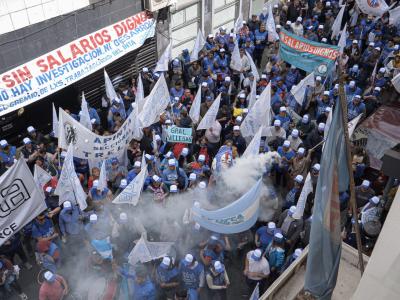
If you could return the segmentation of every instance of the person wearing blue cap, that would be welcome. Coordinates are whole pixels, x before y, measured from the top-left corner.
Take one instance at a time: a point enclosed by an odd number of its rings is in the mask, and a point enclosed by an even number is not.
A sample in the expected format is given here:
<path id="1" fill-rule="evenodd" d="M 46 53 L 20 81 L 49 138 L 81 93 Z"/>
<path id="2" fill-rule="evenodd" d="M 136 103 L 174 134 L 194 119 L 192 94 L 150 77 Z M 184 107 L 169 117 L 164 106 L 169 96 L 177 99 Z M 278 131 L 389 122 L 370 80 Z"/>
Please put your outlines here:
<path id="1" fill-rule="evenodd" d="M 171 257 L 165 256 L 157 267 L 156 269 L 155 276 L 157 287 L 157 295 L 158 299 L 173 299 L 174 295 L 179 284 L 179 271 L 174 265 L 173 259 Z"/>
<path id="2" fill-rule="evenodd" d="M 192 254 L 187 254 L 180 262 L 179 266 L 181 285 L 184 288 L 188 290 L 189 300 L 198 300 L 201 288 L 204 287 L 205 279 L 204 266 L 195 259 Z"/>
<path id="3" fill-rule="evenodd" d="M 211 264 L 206 273 L 206 279 L 208 290 L 208 299 L 213 300 L 227 300 L 227 289 L 230 284 L 229 278 L 224 265 L 218 260 Z"/>

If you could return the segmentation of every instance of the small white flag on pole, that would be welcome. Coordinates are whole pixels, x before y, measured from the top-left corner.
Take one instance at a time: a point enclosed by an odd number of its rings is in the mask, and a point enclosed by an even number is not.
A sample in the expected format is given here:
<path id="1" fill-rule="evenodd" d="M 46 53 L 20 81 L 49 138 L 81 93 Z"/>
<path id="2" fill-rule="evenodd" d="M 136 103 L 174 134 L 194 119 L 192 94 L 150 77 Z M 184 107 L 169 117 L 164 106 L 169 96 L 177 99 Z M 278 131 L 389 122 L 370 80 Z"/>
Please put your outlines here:
<path id="1" fill-rule="evenodd" d="M 276 31 L 276 27 L 273 14 L 272 8 L 271 4 L 269 4 L 268 9 L 268 15 L 266 24 L 266 28 L 268 32 L 268 41 L 270 42 L 274 42 L 279 39 L 279 36 L 277 32 Z"/>
<path id="2" fill-rule="evenodd" d="M 103 160 L 100 171 L 100 173 L 98 181 L 98 189 L 102 191 L 106 188 L 107 188 L 107 181 L 106 164 L 106 160 Z"/>
<path id="3" fill-rule="evenodd" d="M 400 24 L 400 6 L 397 7 L 389 11 L 389 23 L 390 25 L 394 25 L 396 26 L 399 22 Z"/>
<path id="4" fill-rule="evenodd" d="M 79 122 L 85 127 L 92 131 L 92 126 L 91 119 L 89 113 L 87 102 L 85 98 L 84 92 L 82 92 L 81 106 L 80 117 Z"/>
<path id="5" fill-rule="evenodd" d="M 137 85 L 137 89 L 136 94 L 135 101 L 137 104 L 138 113 L 140 113 L 142 110 L 144 106 L 145 99 L 144 95 L 144 91 L 142 79 L 141 73 L 139 73 Z"/>
<path id="6" fill-rule="evenodd" d="M 193 123 L 197 124 L 199 122 L 200 116 L 201 97 L 201 86 L 200 84 L 196 95 L 194 99 L 191 107 L 189 113 L 189 115 Z"/>
<path id="7" fill-rule="evenodd" d="M 141 194 L 145 179 L 146 179 L 147 175 L 147 164 L 143 164 L 140 172 L 112 202 L 112 203 L 117 204 L 131 204 L 135 207 L 137 205 Z"/>
<path id="8" fill-rule="evenodd" d="M 216 119 L 220 104 L 221 96 L 221 94 L 218 95 L 218 96 L 211 105 L 201 121 L 200 122 L 197 128 L 197 130 L 208 129 L 213 126 L 214 123 Z"/>
<path id="9" fill-rule="evenodd" d="M 59 137 L 58 128 L 58 119 L 56 111 L 54 104 L 53 102 L 52 105 L 52 130 L 54 134 L 54 137 L 58 138 Z"/>
<path id="10" fill-rule="evenodd" d="M 398 73 L 391 81 L 391 82 L 395 88 L 398 93 L 400 93 L 400 73 Z"/>
<path id="11" fill-rule="evenodd" d="M 138 109 L 138 105 L 136 102 L 132 104 L 133 112 L 132 110 L 133 117 L 132 115 L 133 121 L 133 138 L 137 140 L 141 140 L 143 136 L 143 133 L 140 120 L 139 117 Z"/>
<path id="12" fill-rule="evenodd" d="M 332 32 L 331 39 L 333 39 L 339 36 L 340 31 L 343 17 L 346 6 L 344 5 L 343 5 L 340 10 L 332 26 Z"/>
<path id="13" fill-rule="evenodd" d="M 257 89 L 257 84 L 256 80 L 253 80 L 251 90 L 249 96 L 248 95 L 249 101 L 249 103 L 248 107 L 250 111 L 252 107 L 253 107 L 256 102 L 257 98 L 256 99 L 257 93 L 256 95 Z"/>
<path id="14" fill-rule="evenodd" d="M 234 48 L 232 52 L 231 63 L 230 65 L 232 69 L 233 69 L 240 72 L 242 69 L 242 63 L 240 55 L 239 46 L 238 47 L 238 42 L 239 41 L 235 40 L 235 44 Z"/>
<path id="15" fill-rule="evenodd" d="M 304 100 L 306 90 L 307 86 L 310 86 L 315 87 L 314 72 L 312 72 L 302 80 L 300 81 L 298 85 L 292 87 L 291 92 L 291 93 L 294 97 L 296 101 L 299 105 L 302 105 Z"/>
<path id="16" fill-rule="evenodd" d="M 119 99 L 119 98 L 109 77 L 105 69 L 104 70 L 104 74 L 105 86 L 106 94 L 109 99 L 111 102 L 115 99 Z"/>
<path id="17" fill-rule="evenodd" d="M 260 294 L 259 291 L 259 284 L 258 282 L 249 299 L 250 300 L 259 300 L 260 295 L 258 294 Z"/>
<path id="18" fill-rule="evenodd" d="M 263 129 L 265 127 L 261 126 L 260 127 L 259 129 L 250 142 L 242 156 L 244 158 L 250 157 L 251 156 L 255 156 L 259 154 L 259 150 L 261 142 L 261 140 Z"/>
<path id="19" fill-rule="evenodd" d="M 293 213 L 293 218 L 297 219 L 301 219 L 303 216 L 304 211 L 307 198 L 309 194 L 313 192 L 313 188 L 310 173 L 308 173 L 301 192 L 296 206 L 296 210 L 294 214 Z"/>
<path id="20" fill-rule="evenodd" d="M 72 142 L 68 147 L 67 153 L 64 162 L 56 189 L 54 193 L 59 196 L 59 203 L 60 205 L 67 200 L 72 202 L 78 204 L 81 210 L 85 210 L 87 206 L 86 199 L 87 196 L 82 187 L 79 179 L 75 171 L 73 160 L 73 147 Z"/>
<path id="21" fill-rule="evenodd" d="M 347 23 L 346 23 L 341 33 L 340 40 L 339 38 L 338 45 L 340 49 L 340 53 L 343 53 L 345 46 L 346 48 L 347 31 Z"/>
<path id="22" fill-rule="evenodd" d="M 154 72 L 161 72 L 168 71 L 169 62 L 171 61 L 172 57 L 172 41 L 171 41 L 166 48 L 161 56 L 158 61 L 155 69 Z"/>
<path id="23" fill-rule="evenodd" d="M 364 114 L 361 114 L 359 115 L 355 118 L 349 122 L 348 123 L 348 130 L 349 138 L 351 138 L 358 123 L 363 115 Z"/>
<path id="24" fill-rule="evenodd" d="M 251 55 L 246 51 L 246 55 L 249 61 L 251 67 L 251 71 L 253 74 L 257 82 L 260 78 L 258 71 L 258 70 Z"/>
<path id="25" fill-rule="evenodd" d="M 36 163 L 34 166 L 34 177 L 33 177 L 39 188 L 43 193 L 43 189 L 44 185 L 52 179 L 52 176 L 39 166 Z"/>
<path id="26" fill-rule="evenodd" d="M 241 12 L 240 12 L 238 17 L 234 25 L 234 28 L 235 34 L 239 34 L 239 33 L 243 26 L 243 17 Z"/>
<path id="27" fill-rule="evenodd" d="M 194 47 L 190 56 L 190 62 L 192 62 L 198 60 L 198 55 L 199 53 L 203 48 L 206 42 L 206 41 L 203 34 L 201 30 L 199 28 L 195 42 Z"/>

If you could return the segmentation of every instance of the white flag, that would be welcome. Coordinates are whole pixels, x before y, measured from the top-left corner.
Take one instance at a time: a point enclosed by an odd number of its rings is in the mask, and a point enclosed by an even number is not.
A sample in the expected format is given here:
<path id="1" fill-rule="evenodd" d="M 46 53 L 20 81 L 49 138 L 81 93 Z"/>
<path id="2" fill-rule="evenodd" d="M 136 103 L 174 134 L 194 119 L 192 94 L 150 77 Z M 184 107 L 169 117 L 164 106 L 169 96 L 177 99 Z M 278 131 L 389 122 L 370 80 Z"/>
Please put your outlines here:
<path id="1" fill-rule="evenodd" d="M 135 207 L 138 203 L 140 196 L 144 183 L 145 180 L 147 176 L 147 164 L 144 164 L 144 165 L 139 173 L 125 188 L 112 202 L 112 203 L 117 204 L 131 204 Z"/>
<path id="2" fill-rule="evenodd" d="M 389 11 L 389 24 L 394 25 L 396 26 L 399 22 L 400 24 L 400 6 L 397 7 Z"/>
<path id="3" fill-rule="evenodd" d="M 293 218 L 298 219 L 302 218 L 303 216 L 304 211 L 307 198 L 309 194 L 313 192 L 313 188 L 310 173 L 308 173 L 301 192 L 296 206 L 296 210 L 294 214 L 293 213 Z"/>
<path id="4" fill-rule="evenodd" d="M 172 57 L 172 41 L 171 41 L 166 48 L 161 56 L 158 61 L 155 69 L 154 72 L 161 72 L 168 71 L 169 63 L 171 61 Z"/>
<path id="5" fill-rule="evenodd" d="M 193 123 L 197 124 L 200 118 L 201 97 L 201 86 L 200 84 L 196 95 L 194 99 L 191 107 L 189 113 L 189 115 Z"/>
<path id="6" fill-rule="evenodd" d="M 333 111 L 332 107 L 330 112 L 329 112 L 325 126 L 324 133 L 324 140 L 326 141 L 328 134 L 330 126 L 331 126 L 333 114 Z M 323 148 L 324 146 L 326 144 L 323 144 Z"/>
<path id="7" fill-rule="evenodd" d="M 137 89 L 135 99 L 136 104 L 137 102 L 137 108 L 139 113 L 141 112 L 144 106 L 145 101 L 143 84 L 142 79 L 141 73 L 139 73 L 137 85 Z"/>
<path id="8" fill-rule="evenodd" d="M 129 264 L 134 266 L 138 263 L 144 263 L 149 262 L 168 255 L 171 253 L 171 249 L 174 243 L 170 242 L 150 242 L 145 239 L 143 234 L 142 236 L 136 244 L 130 253 L 128 257 Z"/>
<path id="9" fill-rule="evenodd" d="M 260 144 L 263 130 L 263 127 L 261 126 L 250 142 L 242 156 L 244 158 L 258 155 L 259 153 Z"/>
<path id="10" fill-rule="evenodd" d="M 56 111 L 54 104 L 53 102 L 52 105 L 52 130 L 54 134 L 54 137 L 58 138 L 59 137 L 58 128 L 58 119 Z"/>
<path id="11" fill-rule="evenodd" d="M 52 176 L 35 163 L 34 168 L 34 179 L 41 191 L 43 192 L 43 188 L 45 184 L 49 182 L 52 178 Z"/>
<path id="12" fill-rule="evenodd" d="M 400 93 L 400 73 L 398 73 L 391 81 L 391 82 L 395 88 L 398 93 Z"/>
<path id="13" fill-rule="evenodd" d="M 371 76 L 372 81 L 374 81 L 376 76 L 377 70 L 377 66 L 379 61 L 378 59 L 375 65 L 372 73 Z"/>
<path id="14" fill-rule="evenodd" d="M 239 33 L 243 26 L 243 16 L 241 12 L 240 12 L 238 17 L 234 25 L 234 28 L 235 34 L 239 34 Z"/>
<path id="15" fill-rule="evenodd" d="M 271 96 L 271 84 L 269 83 L 260 96 L 248 114 L 244 119 L 240 127 L 241 132 L 244 137 L 250 136 L 254 136 L 258 130 L 260 126 L 264 126 L 264 127 L 268 126 L 270 122 Z"/>
<path id="16" fill-rule="evenodd" d="M 354 27 L 357 23 L 360 12 L 356 2 L 353 8 L 353 12 L 350 19 L 350 27 Z"/>
<path id="17" fill-rule="evenodd" d="M 213 126 L 214 123 L 216 119 L 220 104 L 221 96 L 221 94 L 218 95 L 218 96 L 211 105 L 201 121 L 200 122 L 197 128 L 197 130 L 207 129 Z"/>
<path id="18" fill-rule="evenodd" d="M 356 2 L 361 11 L 366 14 L 374 16 L 381 16 L 390 9 L 384 0 L 356 0 Z"/>
<path id="19" fill-rule="evenodd" d="M 89 114 L 88 107 L 84 94 L 84 92 L 82 92 L 81 109 L 80 113 L 80 117 L 79 122 L 85 127 L 92 131 L 92 126 L 91 119 Z"/>
<path id="20" fill-rule="evenodd" d="M 277 32 L 276 33 L 276 28 L 274 18 L 272 9 L 271 4 L 269 4 L 268 9 L 268 15 L 266 24 L 266 28 L 268 32 L 268 41 L 273 42 L 274 42 L 279 39 L 279 36 Z"/>
<path id="21" fill-rule="evenodd" d="M 133 129 L 133 138 L 137 140 L 141 140 L 143 136 L 142 126 L 139 117 L 138 109 L 138 105 L 136 102 L 132 104 L 133 111 L 132 109 Z"/>
<path id="22" fill-rule="evenodd" d="M 338 45 L 340 49 L 340 53 L 343 53 L 345 46 L 346 48 L 347 31 L 347 23 L 346 23 L 341 33 L 340 40 L 339 38 Z"/>
<path id="23" fill-rule="evenodd" d="M 64 162 L 56 189 L 54 193 L 59 196 L 59 203 L 60 205 L 67 200 L 73 203 L 78 204 L 81 210 L 85 210 L 87 206 L 86 199 L 87 196 L 82 187 L 79 179 L 75 171 L 73 160 L 73 148 L 72 143 L 68 147 L 67 153 Z"/>
<path id="24" fill-rule="evenodd" d="M 251 67 L 251 71 L 253 74 L 257 82 L 260 78 L 257 67 L 256 66 L 251 55 L 246 51 L 246 55 L 249 61 Z"/>
<path id="25" fill-rule="evenodd" d="M 252 107 L 253 107 L 256 102 L 257 98 L 256 99 L 257 93 L 257 84 L 256 80 L 253 80 L 251 90 L 249 96 L 248 95 L 249 100 L 249 104 L 248 107 L 250 111 Z"/>
<path id="26" fill-rule="evenodd" d="M 41 213 L 45 211 L 47 208 L 44 198 L 44 193 L 40 190 L 33 177 L 24 159 L 20 158 L 16 163 L 11 166 L 0 178 L 0 246 L 32 220 Z"/>
<path id="27" fill-rule="evenodd" d="M 230 65 L 232 69 L 233 69 L 240 72 L 242 69 L 242 63 L 240 55 L 239 46 L 238 47 L 238 42 L 239 41 L 235 40 L 235 44 L 234 48 L 232 52 L 231 63 Z"/>
<path id="28" fill-rule="evenodd" d="M 258 300 L 260 296 L 259 293 L 260 295 L 259 290 L 259 284 L 258 282 L 249 299 L 250 300 Z"/>
<path id="29" fill-rule="evenodd" d="M 333 39 L 339 36 L 340 31 L 343 17 L 346 6 L 344 5 L 343 5 L 340 10 L 332 26 L 332 32 L 331 39 Z"/>
<path id="30" fill-rule="evenodd" d="M 164 74 L 161 75 L 144 104 L 143 110 L 141 111 L 139 116 L 142 127 L 147 127 L 158 121 L 160 114 L 164 112 L 170 101 L 170 96 L 168 87 L 165 80 Z"/>
<path id="31" fill-rule="evenodd" d="M 358 115 L 356 118 L 355 118 L 349 122 L 348 123 L 348 130 L 349 138 L 351 138 L 357 125 L 363 114 Z"/>
<path id="32" fill-rule="evenodd" d="M 292 87 L 291 92 L 291 93 L 294 97 L 296 101 L 299 105 L 302 105 L 304 100 L 306 90 L 307 86 L 310 86 L 315 87 L 314 72 L 312 72 L 302 80 L 300 81 L 298 85 Z"/>
<path id="33" fill-rule="evenodd" d="M 104 70 L 104 76 L 105 86 L 106 94 L 109 99 L 111 102 L 115 99 L 119 99 L 119 98 L 109 77 L 105 69 Z"/>
<path id="34" fill-rule="evenodd" d="M 102 191 L 106 188 L 107 188 L 107 181 L 106 164 L 106 160 L 103 160 L 100 171 L 100 173 L 98 181 L 98 189 Z"/>
<path id="35" fill-rule="evenodd" d="M 198 60 L 198 55 L 199 53 L 203 48 L 206 42 L 205 38 L 204 38 L 203 34 L 199 28 L 198 33 L 195 42 L 194 47 L 191 53 L 190 58 L 190 62 L 192 62 Z"/>

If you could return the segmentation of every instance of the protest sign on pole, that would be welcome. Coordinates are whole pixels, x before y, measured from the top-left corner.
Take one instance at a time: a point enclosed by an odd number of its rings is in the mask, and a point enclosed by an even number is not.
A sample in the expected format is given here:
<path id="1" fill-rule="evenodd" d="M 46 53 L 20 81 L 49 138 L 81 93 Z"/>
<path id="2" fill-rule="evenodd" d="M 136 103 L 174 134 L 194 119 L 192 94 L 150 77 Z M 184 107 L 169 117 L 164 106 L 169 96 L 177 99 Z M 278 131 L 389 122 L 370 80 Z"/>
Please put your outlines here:
<path id="1" fill-rule="evenodd" d="M 183 128 L 175 126 L 172 126 L 167 128 L 167 142 L 178 143 L 192 143 L 192 137 L 193 139 L 192 132 L 192 128 Z"/>

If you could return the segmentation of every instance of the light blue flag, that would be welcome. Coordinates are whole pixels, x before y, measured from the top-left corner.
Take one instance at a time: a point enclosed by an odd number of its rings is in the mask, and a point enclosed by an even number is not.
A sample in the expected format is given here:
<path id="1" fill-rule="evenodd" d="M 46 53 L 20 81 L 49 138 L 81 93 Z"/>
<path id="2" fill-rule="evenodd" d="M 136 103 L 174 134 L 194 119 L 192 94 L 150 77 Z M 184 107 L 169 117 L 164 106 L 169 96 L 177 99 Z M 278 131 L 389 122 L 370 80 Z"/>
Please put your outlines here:
<path id="1" fill-rule="evenodd" d="M 340 216 L 339 192 L 347 190 L 349 181 L 347 164 L 346 149 L 343 127 L 343 118 L 341 106 L 338 102 L 335 109 L 331 125 L 323 151 L 321 162 L 321 167 L 316 189 L 311 230 L 306 272 L 305 284 L 304 288 L 319 299 L 330 299 L 336 284 L 337 277 L 341 253 L 341 239 Z"/>
<path id="2" fill-rule="evenodd" d="M 198 223 L 203 227 L 211 231 L 224 234 L 230 234 L 242 232 L 253 226 L 257 220 L 259 213 L 259 198 L 262 185 L 262 180 L 260 179 L 251 189 L 237 200 L 225 207 L 214 211 L 209 211 L 196 207 L 191 208 L 194 221 Z"/>

